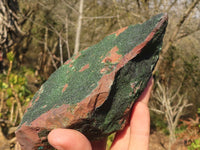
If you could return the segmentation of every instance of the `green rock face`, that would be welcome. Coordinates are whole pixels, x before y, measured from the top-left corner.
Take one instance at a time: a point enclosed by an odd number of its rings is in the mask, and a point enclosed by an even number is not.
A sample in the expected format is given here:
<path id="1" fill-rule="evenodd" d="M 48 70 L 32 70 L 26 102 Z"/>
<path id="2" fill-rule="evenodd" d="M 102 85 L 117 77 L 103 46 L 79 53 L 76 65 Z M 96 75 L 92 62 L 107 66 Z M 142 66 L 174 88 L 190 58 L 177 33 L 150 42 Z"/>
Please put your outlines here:
<path id="1" fill-rule="evenodd" d="M 116 32 L 109 35 L 97 44 L 86 49 L 80 52 L 67 61 L 57 70 L 56 70 L 42 86 L 33 98 L 16 133 L 19 142 L 23 149 L 27 150 L 38 149 L 51 149 L 47 141 L 47 136 L 50 131 L 55 128 L 70 128 L 75 129 L 83 133 L 88 139 L 93 140 L 101 138 L 123 128 L 130 110 L 134 102 L 140 95 L 146 86 L 158 59 L 160 50 L 161 50 L 163 38 L 167 24 L 167 14 L 160 14 L 141 24 L 133 25 L 119 30 Z"/>

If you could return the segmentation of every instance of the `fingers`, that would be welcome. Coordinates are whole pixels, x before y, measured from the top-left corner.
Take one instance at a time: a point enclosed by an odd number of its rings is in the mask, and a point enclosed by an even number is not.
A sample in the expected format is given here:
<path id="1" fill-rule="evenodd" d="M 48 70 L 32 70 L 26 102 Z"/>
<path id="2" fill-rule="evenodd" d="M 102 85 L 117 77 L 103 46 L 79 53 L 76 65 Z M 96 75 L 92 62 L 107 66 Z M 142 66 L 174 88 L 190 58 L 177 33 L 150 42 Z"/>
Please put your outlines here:
<path id="1" fill-rule="evenodd" d="M 146 88 L 140 97 L 137 102 L 134 106 L 132 112 L 132 116 L 130 122 L 130 138 L 129 149 L 131 149 L 133 148 L 137 150 L 138 149 L 147 150 L 149 146 L 149 142 L 150 126 L 150 117 L 149 110 L 147 105 L 150 97 L 150 93 L 152 89 L 153 83 L 153 79 L 151 78 Z"/>
<path id="2" fill-rule="evenodd" d="M 130 137 L 130 127 L 128 124 L 123 130 L 116 133 L 115 138 L 112 144 L 111 149 L 112 150 L 128 150 L 129 143 Z"/>
<path id="3" fill-rule="evenodd" d="M 150 122 L 150 118 L 148 106 L 147 106 L 153 84 L 153 79 L 151 78 L 146 88 L 138 100 L 135 104 L 132 111 L 130 123 L 123 131 L 118 132 L 114 141 L 111 148 L 113 150 L 119 150 L 124 149 L 124 150 L 128 149 L 132 150 L 133 149 L 138 150 L 142 149 L 143 150 L 147 150 L 148 148 L 149 142 Z M 92 146 L 89 141 L 84 135 L 79 132 L 75 130 L 69 129 L 54 129 L 49 133 L 48 138 L 49 143 L 54 147 L 59 150 L 79 150 L 84 148 L 84 150 L 96 150 L 100 150 L 105 149 L 105 145 L 106 141 L 104 138 L 102 141 L 95 142 L 92 142 Z"/>
<path id="4" fill-rule="evenodd" d="M 125 149 L 123 150 L 133 149 L 137 150 L 138 149 L 147 150 L 148 148 L 149 139 L 150 121 L 149 111 L 147 106 L 150 95 L 153 85 L 153 78 L 151 78 L 148 83 L 147 87 L 145 89 L 142 94 L 137 101 L 137 102 L 134 106 L 131 116 L 130 125 L 127 125 L 124 130 L 121 131 L 116 134 L 115 139 L 113 142 L 111 149 L 112 150 L 120 150 Z M 137 144 L 138 140 L 140 142 Z M 144 140 L 145 142 L 142 141 Z"/>
<path id="5" fill-rule="evenodd" d="M 69 129 L 54 129 L 49 133 L 48 138 L 49 143 L 54 147 L 59 150 L 80 150 L 84 148 L 84 150 L 92 150 L 91 144 L 85 136 L 79 132 L 75 130 Z"/>
<path id="6" fill-rule="evenodd" d="M 148 83 L 146 88 L 144 90 L 140 97 L 138 98 L 137 102 L 139 102 L 139 101 L 147 105 L 150 97 L 151 92 L 154 82 L 153 77 L 151 77 Z"/>

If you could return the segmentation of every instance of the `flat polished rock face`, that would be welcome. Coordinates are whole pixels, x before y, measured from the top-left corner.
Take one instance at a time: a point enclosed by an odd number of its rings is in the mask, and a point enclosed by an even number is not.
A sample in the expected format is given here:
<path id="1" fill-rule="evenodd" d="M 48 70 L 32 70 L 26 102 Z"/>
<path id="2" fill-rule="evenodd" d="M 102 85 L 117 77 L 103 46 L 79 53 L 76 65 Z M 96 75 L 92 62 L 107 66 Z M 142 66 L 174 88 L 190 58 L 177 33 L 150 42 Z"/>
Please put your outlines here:
<path id="1" fill-rule="evenodd" d="M 23 150 L 29 150 L 35 149 L 39 150 L 49 149 L 53 148 L 47 143 L 47 136 L 50 131 L 55 128 L 70 128 L 75 129 L 83 133 L 88 139 L 93 140 L 99 139 L 119 130 L 123 129 L 130 111 L 134 102 L 140 95 L 146 86 L 158 59 L 161 50 L 163 38 L 167 24 L 167 14 L 159 14 L 142 24 L 132 25 L 121 29 L 109 35 L 97 44 L 79 52 L 67 61 L 57 70 L 52 74 L 35 95 L 29 105 L 21 123 L 16 132 L 16 136 Z"/>

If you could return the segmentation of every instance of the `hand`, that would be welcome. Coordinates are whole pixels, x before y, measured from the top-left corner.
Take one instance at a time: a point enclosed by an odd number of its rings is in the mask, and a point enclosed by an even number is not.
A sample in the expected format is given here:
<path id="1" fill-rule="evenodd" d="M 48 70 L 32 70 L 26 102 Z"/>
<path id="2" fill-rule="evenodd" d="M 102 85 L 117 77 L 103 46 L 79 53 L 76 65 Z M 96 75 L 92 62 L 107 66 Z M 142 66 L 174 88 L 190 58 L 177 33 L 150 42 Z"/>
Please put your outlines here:
<path id="1" fill-rule="evenodd" d="M 111 150 L 148 150 L 149 145 L 150 123 L 150 116 L 148 107 L 148 103 L 153 84 L 153 78 L 151 78 L 147 86 L 142 94 L 134 105 L 131 116 L 130 122 L 125 128 L 125 129 L 117 133 L 111 147 Z M 71 129 L 54 129 L 49 133 L 48 138 L 49 143 L 57 149 L 60 150 L 83 150 L 81 149 L 88 150 L 105 150 L 106 148 L 106 138 L 101 140 L 102 141 L 95 141 L 91 143 L 90 142 L 83 134 L 75 130 Z"/>

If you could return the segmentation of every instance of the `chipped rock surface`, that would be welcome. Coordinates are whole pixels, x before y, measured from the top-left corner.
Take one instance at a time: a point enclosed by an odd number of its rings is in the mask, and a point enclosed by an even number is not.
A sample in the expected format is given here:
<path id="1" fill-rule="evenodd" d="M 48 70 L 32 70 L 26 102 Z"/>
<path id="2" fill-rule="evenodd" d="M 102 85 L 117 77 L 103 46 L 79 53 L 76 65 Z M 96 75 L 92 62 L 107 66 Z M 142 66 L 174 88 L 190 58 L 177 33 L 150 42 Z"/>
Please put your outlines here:
<path id="1" fill-rule="evenodd" d="M 167 24 L 167 14 L 159 14 L 142 24 L 132 25 L 121 29 L 109 35 L 97 44 L 79 52 L 67 61 L 57 70 L 52 74 L 35 95 L 29 105 L 21 123 L 16 132 L 17 138 L 23 150 L 43 150 L 52 148 L 47 141 L 47 136 L 50 131 L 55 128 L 70 128 L 75 129 L 83 133 L 88 139 L 93 140 L 99 139 L 119 130 L 123 129 L 130 111 L 134 102 L 142 92 L 146 86 L 158 59 L 160 50 L 161 50 L 163 38 Z"/>

